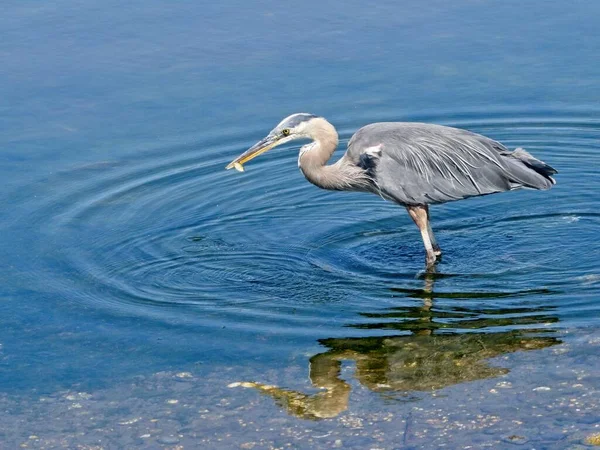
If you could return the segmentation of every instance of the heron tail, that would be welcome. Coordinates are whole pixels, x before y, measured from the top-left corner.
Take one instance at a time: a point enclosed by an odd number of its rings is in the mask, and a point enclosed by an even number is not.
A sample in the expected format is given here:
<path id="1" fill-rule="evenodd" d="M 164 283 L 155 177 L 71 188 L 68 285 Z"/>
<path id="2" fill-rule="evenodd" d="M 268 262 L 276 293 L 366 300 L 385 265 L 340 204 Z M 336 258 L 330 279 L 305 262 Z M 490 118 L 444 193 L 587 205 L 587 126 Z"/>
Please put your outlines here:
<path id="1" fill-rule="evenodd" d="M 556 180 L 551 176 L 558 173 L 556 169 L 536 158 L 522 148 L 516 148 L 511 154 L 511 156 L 519 160 L 526 166 L 541 175 L 548 180 L 553 184 L 556 184 Z"/>

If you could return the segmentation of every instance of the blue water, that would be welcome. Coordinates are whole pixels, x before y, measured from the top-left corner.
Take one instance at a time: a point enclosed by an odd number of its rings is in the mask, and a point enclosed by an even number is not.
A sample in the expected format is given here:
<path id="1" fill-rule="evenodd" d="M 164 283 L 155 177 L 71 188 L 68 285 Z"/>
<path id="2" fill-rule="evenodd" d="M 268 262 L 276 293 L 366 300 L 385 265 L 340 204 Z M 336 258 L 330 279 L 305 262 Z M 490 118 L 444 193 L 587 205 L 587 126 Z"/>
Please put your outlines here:
<path id="1" fill-rule="evenodd" d="M 600 2 L 433 1 L 381 2 L 208 2 L 79 2 L 63 0 L 54 2 L 7 1 L 0 16 L 0 178 L 0 390 L 11 395 L 98 388 L 137 376 L 195 366 L 208 373 L 216 366 L 254 370 L 258 382 L 263 372 L 328 351 L 337 339 L 411 336 L 424 330 L 430 334 L 556 333 L 600 326 L 600 211 L 600 79 L 598 18 Z M 354 130 L 374 121 L 425 121 L 465 128 L 495 138 L 510 148 L 521 146 L 558 169 L 557 185 L 548 192 L 520 191 L 433 207 L 433 227 L 445 253 L 433 283 L 423 275 L 424 254 L 418 232 L 403 209 L 372 195 L 324 192 L 307 183 L 296 167 L 298 145 L 284 147 L 250 162 L 243 174 L 223 170 L 227 163 L 263 136 L 284 117 L 297 111 L 324 115 L 340 132 L 339 158 Z"/>

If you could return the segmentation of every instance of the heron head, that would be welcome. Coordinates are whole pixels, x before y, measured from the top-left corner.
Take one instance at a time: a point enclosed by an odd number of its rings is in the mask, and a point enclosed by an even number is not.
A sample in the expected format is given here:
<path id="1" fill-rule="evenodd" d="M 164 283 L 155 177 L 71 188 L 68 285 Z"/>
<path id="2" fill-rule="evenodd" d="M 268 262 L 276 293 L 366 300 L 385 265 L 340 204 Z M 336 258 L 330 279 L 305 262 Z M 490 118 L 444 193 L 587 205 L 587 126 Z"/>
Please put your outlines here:
<path id="1" fill-rule="evenodd" d="M 257 143 L 226 166 L 226 169 L 236 168 L 239 171 L 243 171 L 243 164 L 249 161 L 259 155 L 277 146 L 296 139 L 306 138 L 310 138 L 310 127 L 311 121 L 318 118 L 318 116 L 306 113 L 296 113 L 285 118 L 264 138 Z"/>

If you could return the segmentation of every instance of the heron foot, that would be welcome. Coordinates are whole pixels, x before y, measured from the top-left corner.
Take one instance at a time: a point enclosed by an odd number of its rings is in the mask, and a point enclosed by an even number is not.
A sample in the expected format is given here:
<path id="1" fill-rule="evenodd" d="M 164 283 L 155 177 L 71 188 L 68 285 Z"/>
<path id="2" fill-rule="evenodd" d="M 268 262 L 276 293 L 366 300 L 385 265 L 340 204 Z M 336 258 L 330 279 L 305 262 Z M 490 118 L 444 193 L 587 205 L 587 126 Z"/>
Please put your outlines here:
<path id="1" fill-rule="evenodd" d="M 429 268 L 433 267 L 436 263 L 438 259 L 437 255 L 436 254 L 432 252 L 428 252 L 426 256 L 426 267 Z"/>
<path id="2" fill-rule="evenodd" d="M 427 271 L 429 271 L 433 268 L 435 267 L 436 263 L 440 261 L 442 258 L 442 252 L 438 245 L 434 246 L 432 250 L 426 252 L 426 267 Z"/>

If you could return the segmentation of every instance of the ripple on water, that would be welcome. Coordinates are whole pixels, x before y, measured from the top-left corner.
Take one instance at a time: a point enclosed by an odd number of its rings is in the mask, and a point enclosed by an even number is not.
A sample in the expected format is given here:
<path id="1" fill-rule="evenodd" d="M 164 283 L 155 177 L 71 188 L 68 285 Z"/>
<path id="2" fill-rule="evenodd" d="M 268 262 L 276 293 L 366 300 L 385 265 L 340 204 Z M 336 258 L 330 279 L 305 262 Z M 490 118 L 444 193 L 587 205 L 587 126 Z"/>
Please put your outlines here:
<path id="1" fill-rule="evenodd" d="M 342 325 L 381 329 L 408 319 L 401 315 L 423 302 L 406 293 L 423 288 L 423 251 L 418 233 L 403 210 L 374 196 L 323 192 L 307 184 L 295 168 L 297 147 L 269 154 L 254 162 L 244 175 L 224 171 L 224 165 L 261 133 L 238 131 L 229 141 L 158 148 L 133 158 L 96 165 L 93 171 L 76 169 L 44 182 L 49 191 L 42 199 L 28 195 L 19 220 L 44 224 L 43 255 L 52 255 L 39 261 L 43 268 L 35 281 L 44 287 L 67 291 L 70 298 L 114 311 L 159 317 L 174 315 L 208 326 L 241 327 L 257 331 L 277 328 L 283 333 L 312 333 L 335 336 Z M 515 305 L 548 310 L 563 323 L 584 322 L 598 309 L 592 298 L 596 288 L 598 247 L 595 237 L 600 221 L 598 202 L 599 183 L 592 168 L 599 166 L 600 118 L 580 112 L 571 114 L 533 114 L 529 116 L 455 114 L 417 119 L 459 126 L 489 135 L 511 147 L 521 145 L 559 169 L 558 184 L 551 192 L 517 192 L 433 207 L 434 228 L 445 252 L 433 289 L 437 312 L 442 315 L 462 304 L 474 320 L 484 320 L 490 306 L 502 311 Z M 400 307 L 384 324 L 372 316 L 391 307 Z M 349 124 L 341 127 L 344 146 L 351 133 Z M 508 315 L 526 317 L 529 313 L 518 308 Z M 517 320 L 502 327 L 521 325 Z M 454 328 L 466 329 L 459 320 Z M 59 260 L 61 270 L 52 270 Z"/>

